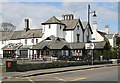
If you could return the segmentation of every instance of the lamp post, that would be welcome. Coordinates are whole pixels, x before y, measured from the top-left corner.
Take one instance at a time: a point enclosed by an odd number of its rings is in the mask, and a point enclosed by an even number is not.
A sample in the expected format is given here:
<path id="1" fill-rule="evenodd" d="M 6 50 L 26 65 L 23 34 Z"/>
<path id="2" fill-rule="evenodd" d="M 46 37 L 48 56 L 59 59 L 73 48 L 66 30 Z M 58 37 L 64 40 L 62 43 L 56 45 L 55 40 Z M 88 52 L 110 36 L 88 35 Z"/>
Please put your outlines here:
<path id="1" fill-rule="evenodd" d="M 96 11 L 92 11 L 90 8 L 90 5 L 88 3 L 88 23 L 87 27 L 88 25 L 87 29 L 88 33 L 87 40 L 88 43 L 89 41 L 89 30 L 90 18 L 90 14 L 93 14 L 93 17 L 97 17 L 96 13 L 94 12 Z"/>
<path id="2" fill-rule="evenodd" d="M 87 38 L 87 42 L 89 42 L 89 31 L 90 19 L 90 14 L 93 14 L 93 17 L 97 17 L 96 13 L 94 12 L 96 11 L 92 11 L 90 8 L 90 5 L 88 3 L 88 22 L 87 29 L 88 33 Z M 92 60 L 94 60 L 93 53 L 93 48 L 91 51 L 92 58 L 91 56 L 92 61 L 91 63 L 93 66 L 94 61 Z M 94 43 L 93 46 L 94 48 Z"/>

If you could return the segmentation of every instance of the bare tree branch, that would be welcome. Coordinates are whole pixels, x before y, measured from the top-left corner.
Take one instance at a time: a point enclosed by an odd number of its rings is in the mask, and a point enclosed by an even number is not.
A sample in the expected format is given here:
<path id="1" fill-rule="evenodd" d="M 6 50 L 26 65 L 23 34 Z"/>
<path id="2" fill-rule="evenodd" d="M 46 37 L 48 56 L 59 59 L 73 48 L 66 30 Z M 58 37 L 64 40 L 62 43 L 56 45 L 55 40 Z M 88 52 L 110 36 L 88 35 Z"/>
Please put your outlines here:
<path id="1" fill-rule="evenodd" d="M 5 32 L 11 32 L 15 30 L 16 28 L 13 24 L 5 22 L 4 21 L 1 25 L 2 31 Z"/>

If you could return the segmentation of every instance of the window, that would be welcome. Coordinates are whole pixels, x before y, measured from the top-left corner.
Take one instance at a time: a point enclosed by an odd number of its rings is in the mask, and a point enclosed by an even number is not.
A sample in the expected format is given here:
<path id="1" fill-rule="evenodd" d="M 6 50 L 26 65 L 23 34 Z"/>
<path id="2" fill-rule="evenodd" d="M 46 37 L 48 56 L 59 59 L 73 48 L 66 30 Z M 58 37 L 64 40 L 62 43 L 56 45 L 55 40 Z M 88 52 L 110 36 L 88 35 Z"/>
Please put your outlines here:
<path id="1" fill-rule="evenodd" d="M 4 41 L 2 39 L 2 44 L 4 44 Z"/>
<path id="2" fill-rule="evenodd" d="M 62 27 L 60 24 L 60 29 L 61 31 L 61 27 Z"/>
<path id="3" fill-rule="evenodd" d="M 31 42 L 34 43 L 34 39 L 32 39 Z"/>
<path id="4" fill-rule="evenodd" d="M 79 25 L 77 25 L 77 30 L 79 30 Z"/>
<path id="5" fill-rule="evenodd" d="M 79 38 L 80 36 L 80 34 L 77 34 L 77 42 L 80 42 Z"/>
<path id="6" fill-rule="evenodd" d="M 49 23 L 49 28 L 50 30 L 51 26 Z"/>
<path id="7" fill-rule="evenodd" d="M 38 43 L 38 39 L 36 39 L 36 43 Z"/>
<path id="8" fill-rule="evenodd" d="M 25 44 L 27 44 L 27 39 L 25 39 Z"/>

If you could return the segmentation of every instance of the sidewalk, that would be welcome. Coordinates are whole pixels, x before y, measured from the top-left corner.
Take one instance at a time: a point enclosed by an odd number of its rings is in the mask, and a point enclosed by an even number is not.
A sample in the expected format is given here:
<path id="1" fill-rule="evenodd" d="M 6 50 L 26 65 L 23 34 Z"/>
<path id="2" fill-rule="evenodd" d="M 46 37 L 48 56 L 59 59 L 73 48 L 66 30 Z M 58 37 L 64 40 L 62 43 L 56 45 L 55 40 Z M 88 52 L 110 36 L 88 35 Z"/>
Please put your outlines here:
<path id="1" fill-rule="evenodd" d="M 2 73 L 2 79 L 5 79 L 15 77 L 27 77 L 31 76 L 40 75 L 48 74 L 61 72 L 72 71 L 77 70 L 81 70 L 95 68 L 105 67 L 112 66 L 117 66 L 117 64 L 105 64 L 103 65 L 92 65 L 78 66 L 69 67 L 57 68 L 45 69 L 39 70 L 35 70 L 23 72 L 6 72 Z"/>

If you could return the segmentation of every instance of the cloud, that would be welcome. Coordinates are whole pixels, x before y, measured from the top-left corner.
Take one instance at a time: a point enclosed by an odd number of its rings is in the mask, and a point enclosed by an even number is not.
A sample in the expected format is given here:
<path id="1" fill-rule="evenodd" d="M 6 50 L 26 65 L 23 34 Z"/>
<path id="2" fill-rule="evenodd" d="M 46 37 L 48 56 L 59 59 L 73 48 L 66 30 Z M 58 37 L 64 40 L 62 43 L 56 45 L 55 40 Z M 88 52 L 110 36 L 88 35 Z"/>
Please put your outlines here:
<path id="1" fill-rule="evenodd" d="M 31 3 L 33 2 L 29 3 L 27 2 L 22 3 L 14 2 L 5 2 L 7 3 L 3 3 L 2 8 L 3 6 L 2 10 L 4 11 L 0 12 L 0 16 L 2 13 L 3 21 L 4 21 L 13 23 L 17 28 L 18 29 L 23 29 L 24 27 L 24 23 L 23 19 L 26 18 L 30 18 L 30 21 L 31 25 L 30 23 L 31 28 L 41 28 L 41 22 L 43 22 L 49 19 L 50 17 L 55 16 L 60 19 L 61 19 L 61 15 L 68 13 L 73 13 L 75 16 L 75 18 L 79 18 L 79 16 L 82 21 L 87 21 L 87 12 L 88 2 L 84 3 L 86 2 L 61 2 L 61 7 L 60 7 L 56 5 L 49 5 L 49 3 L 45 4 L 46 3 Z M 97 13 L 97 19 L 99 23 L 100 28 L 101 26 L 102 25 L 106 25 L 104 24 L 110 22 L 110 20 L 117 20 L 117 13 L 116 11 L 112 11 L 116 8 L 116 4 L 112 3 L 103 3 L 105 4 L 100 3 L 94 3 L 90 2 L 92 3 L 88 3 L 91 4 L 91 9 L 96 11 Z M 91 23 L 94 20 L 91 16 Z M 100 5 L 102 4 L 102 6 Z"/>
<path id="2" fill-rule="evenodd" d="M 57 16 L 61 15 L 60 16 L 62 15 L 64 11 L 61 9 L 54 6 L 51 6 L 43 4 L 35 3 L 37 4 L 29 3 L 14 3 L 6 2 L 8 3 L 3 3 L 3 7 L 2 5 L 3 9 L 1 10 L 4 10 L 0 13 L 2 13 L 3 21 L 5 21 L 13 23 L 18 29 L 22 29 L 24 28 L 24 24 L 23 19 L 26 18 L 30 18 L 31 20 L 31 28 L 41 28 L 41 22 L 43 22 L 50 18 L 52 16 Z"/>

